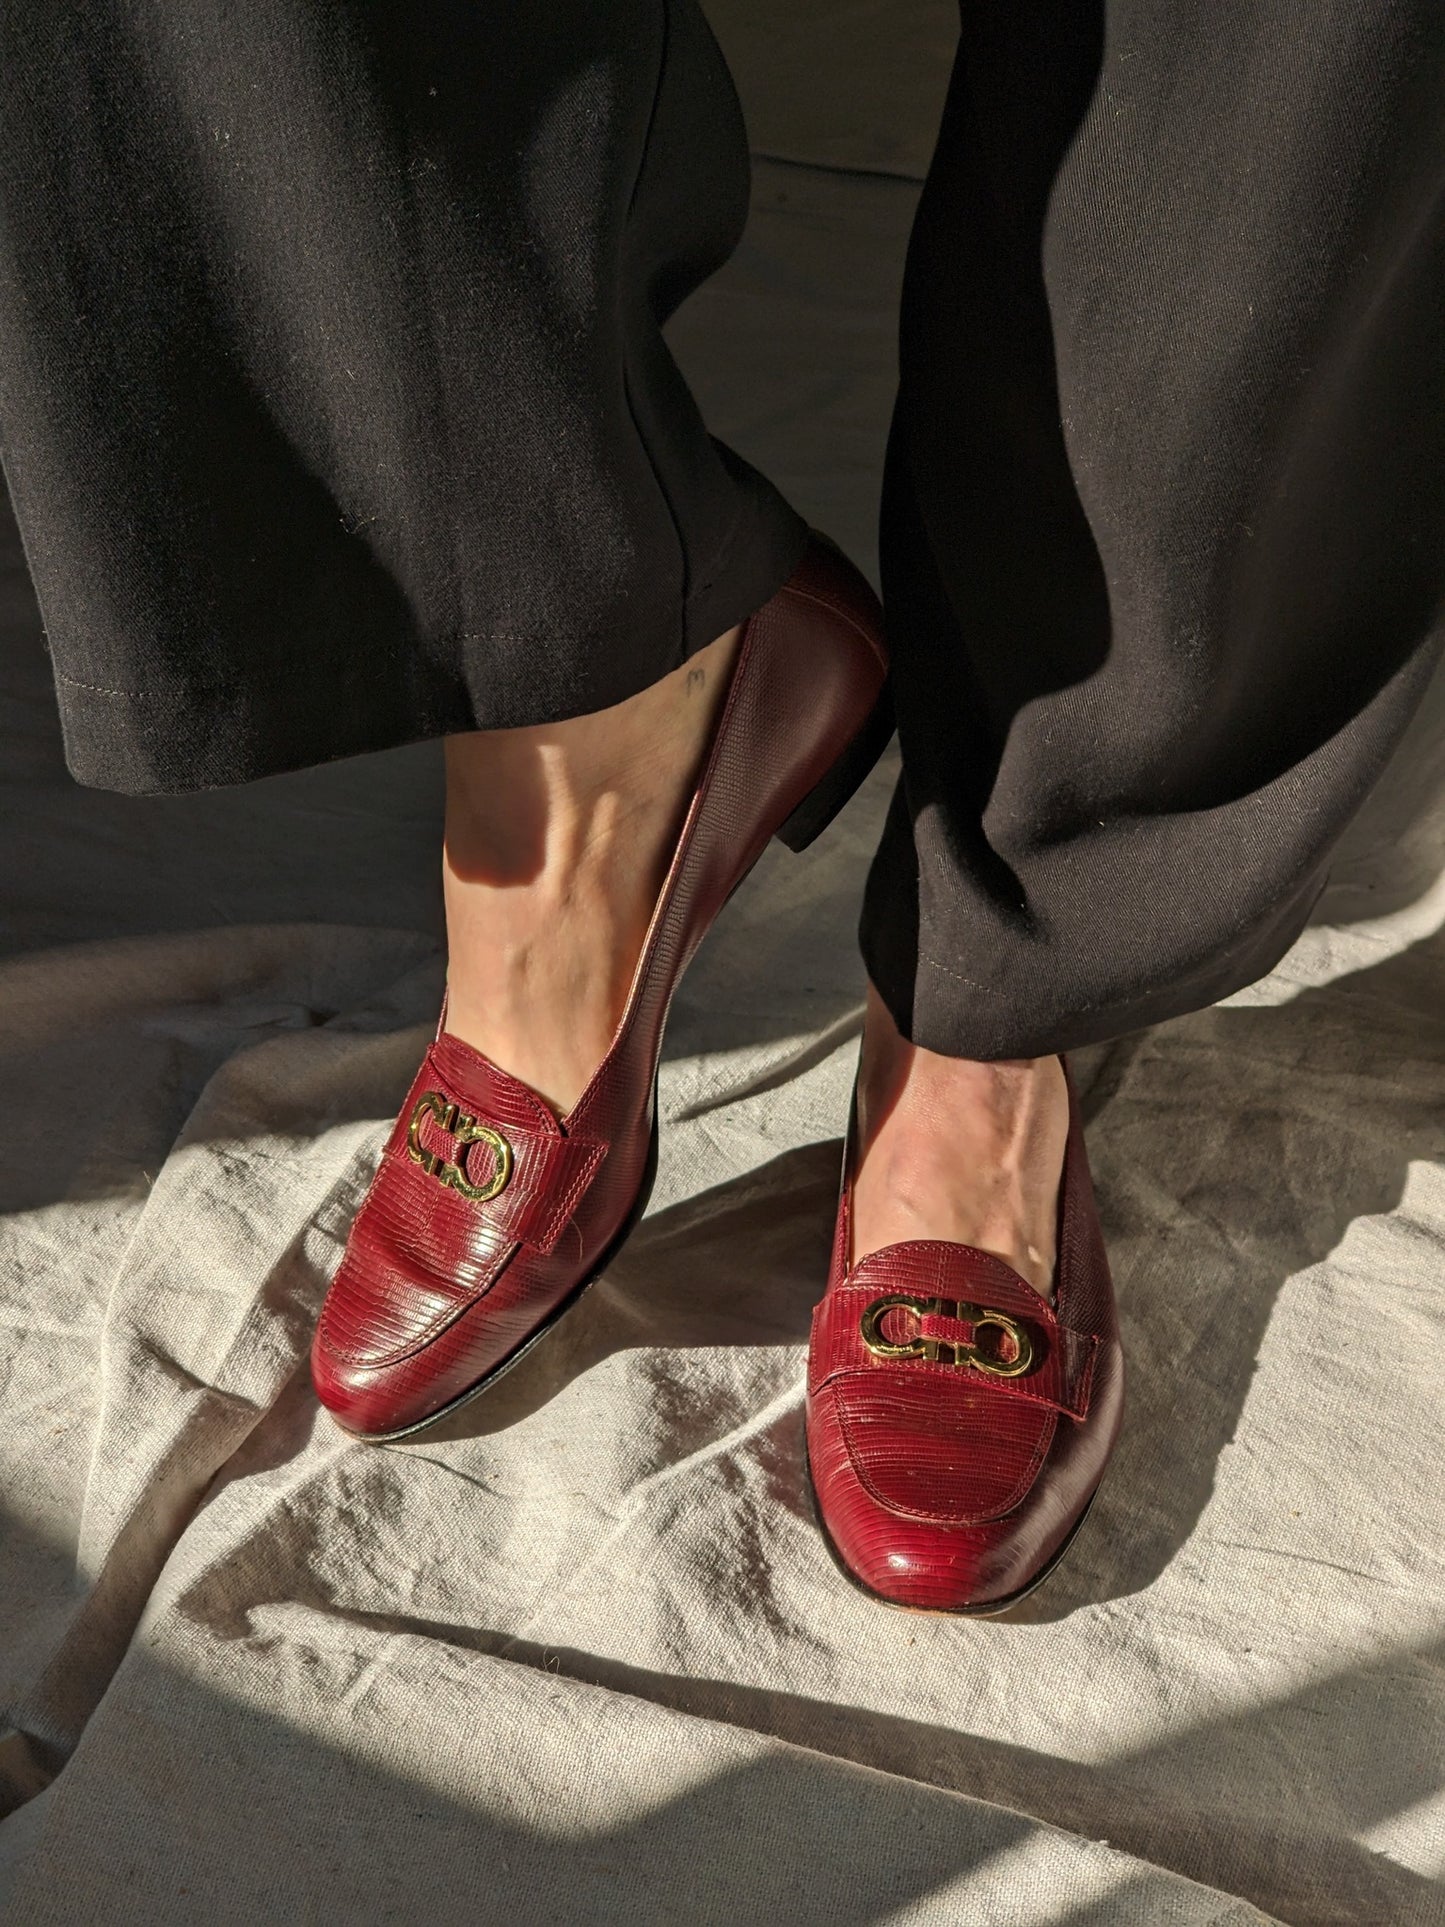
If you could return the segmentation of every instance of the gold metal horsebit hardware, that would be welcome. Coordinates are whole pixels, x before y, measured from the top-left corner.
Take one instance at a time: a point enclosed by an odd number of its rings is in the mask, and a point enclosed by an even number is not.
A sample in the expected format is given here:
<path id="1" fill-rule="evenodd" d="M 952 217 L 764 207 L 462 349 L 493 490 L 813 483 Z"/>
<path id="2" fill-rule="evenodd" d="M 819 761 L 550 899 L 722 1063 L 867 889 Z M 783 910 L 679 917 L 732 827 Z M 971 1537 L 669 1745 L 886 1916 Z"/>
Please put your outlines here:
<path id="1" fill-rule="evenodd" d="M 465 1113 L 434 1090 L 424 1093 L 414 1108 L 407 1134 L 407 1155 L 427 1173 L 471 1202 L 487 1202 L 498 1196 L 509 1182 L 513 1169 L 513 1151 L 507 1140 L 494 1128 Z M 423 1121 L 430 1114 L 441 1130 L 452 1136 L 459 1148 L 456 1161 L 450 1162 L 422 1147 L 420 1137 Z M 485 1144 L 493 1156 L 493 1171 L 481 1186 L 471 1183 L 465 1172 L 466 1146 L 479 1142 Z"/>
<path id="2" fill-rule="evenodd" d="M 1027 1329 L 1007 1313 L 961 1301 L 893 1294 L 874 1301 L 864 1311 L 859 1325 L 865 1345 L 876 1356 L 889 1359 L 922 1358 L 934 1363 L 973 1368 L 993 1376 L 1013 1378 L 1028 1372 L 1034 1361 L 1034 1346 Z M 972 1326 L 972 1341 L 939 1338 L 922 1332 L 921 1322 L 925 1317 L 947 1318 Z M 886 1314 L 895 1309 L 913 1313 L 920 1327 L 904 1342 L 889 1341 L 881 1328 Z M 976 1342 L 981 1332 L 990 1329 L 1002 1334 L 1012 1345 L 1012 1356 L 1001 1357 L 996 1350 L 984 1350 Z"/>

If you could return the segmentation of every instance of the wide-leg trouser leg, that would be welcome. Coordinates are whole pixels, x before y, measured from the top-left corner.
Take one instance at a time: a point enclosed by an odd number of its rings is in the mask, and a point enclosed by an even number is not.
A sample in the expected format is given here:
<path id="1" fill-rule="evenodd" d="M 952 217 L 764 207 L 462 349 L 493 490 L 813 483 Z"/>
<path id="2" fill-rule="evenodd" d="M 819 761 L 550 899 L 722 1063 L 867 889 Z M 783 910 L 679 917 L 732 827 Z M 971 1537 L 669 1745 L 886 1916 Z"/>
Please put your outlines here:
<path id="1" fill-rule="evenodd" d="M 54 654 L 71 765 L 85 781 L 138 790 L 197 788 L 446 731 L 539 721 L 607 706 L 653 681 L 772 593 L 801 547 L 802 525 L 766 482 L 710 439 L 660 337 L 660 322 L 734 245 L 744 216 L 747 154 L 730 81 L 693 0 L 338 2 L 44 1 L 0 11 L 0 439 Z M 958 66 L 910 254 L 882 546 L 905 774 L 869 882 L 862 936 L 870 971 L 904 1030 L 939 1051 L 990 1057 L 1065 1048 L 1206 1003 L 1270 967 L 1306 917 L 1334 842 L 1398 739 L 1438 652 L 1445 504 L 1439 370 L 1445 363 L 1445 17 L 1436 0 L 992 0 L 965 8 Z"/>
<path id="2" fill-rule="evenodd" d="M 606 707 L 650 684 L 768 598 L 792 569 L 806 532 L 769 483 L 711 440 L 659 333 L 665 316 L 732 251 L 747 213 L 748 151 L 732 82 L 694 0 L 424 0 L 186 0 L 30 0 L 0 11 L 0 438 L 53 653 L 70 763 L 83 782 L 130 790 L 194 789 L 449 731 L 537 722 Z"/>
<path id="3" fill-rule="evenodd" d="M 868 887 L 862 936 L 870 972 L 904 1031 L 935 1051 L 985 1058 L 1049 1053 L 1205 1005 L 1270 969 L 1306 920 L 1334 843 L 1400 737 L 1439 651 L 1445 555 L 1445 9 L 1428 0 L 1016 0 L 967 7 L 945 120 L 911 244 L 882 536 L 903 777 Z"/>

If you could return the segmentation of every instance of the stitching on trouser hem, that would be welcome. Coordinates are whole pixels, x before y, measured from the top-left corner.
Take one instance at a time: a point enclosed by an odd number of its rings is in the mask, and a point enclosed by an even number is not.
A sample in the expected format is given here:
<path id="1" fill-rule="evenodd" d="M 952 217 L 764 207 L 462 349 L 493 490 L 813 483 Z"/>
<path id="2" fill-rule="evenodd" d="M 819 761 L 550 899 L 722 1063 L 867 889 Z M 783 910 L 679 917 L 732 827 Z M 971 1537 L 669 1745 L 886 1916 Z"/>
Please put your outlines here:
<path id="1" fill-rule="evenodd" d="M 133 700 L 159 700 L 159 692 L 112 688 L 79 680 L 52 666 L 55 679 L 69 687 L 80 689 L 93 693 Z"/>

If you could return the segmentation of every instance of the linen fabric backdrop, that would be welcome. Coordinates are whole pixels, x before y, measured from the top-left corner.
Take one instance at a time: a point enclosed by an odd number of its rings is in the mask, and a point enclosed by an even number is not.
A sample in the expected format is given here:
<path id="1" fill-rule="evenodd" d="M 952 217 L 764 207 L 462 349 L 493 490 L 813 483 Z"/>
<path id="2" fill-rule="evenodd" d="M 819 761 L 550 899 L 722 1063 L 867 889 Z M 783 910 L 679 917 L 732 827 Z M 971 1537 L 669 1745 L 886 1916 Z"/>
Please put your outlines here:
<path id="1" fill-rule="evenodd" d="M 1438 1429 L 1445 1336 L 1445 792 L 1441 685 L 1342 852 L 1311 929 L 1268 980 L 1222 1006 L 1081 1055 L 1079 1067 L 1131 1370 L 1126 1431 L 1098 1504 L 1056 1579 L 1000 1622 L 890 1613 L 841 1579 L 812 1519 L 800 1454 L 804 1341 L 824 1270 L 863 987 L 852 926 L 893 773 L 886 766 L 805 859 L 774 849 L 725 915 L 679 995 L 662 1074 L 663 1165 L 649 1217 L 602 1283 L 491 1396 L 413 1444 L 356 1445 L 318 1413 L 304 1363 L 316 1307 L 437 1009 L 439 758 L 433 745 L 195 798 L 128 800 L 76 789 L 64 774 L 42 640 L 12 526 L 0 579 L 3 953 L 0 957 L 0 1680 L 0 1913 L 13 1922 L 256 1920 L 1161 1923 L 1445 1921 L 1445 1626 Z M 720 0 L 713 13 L 742 84 L 756 153 L 754 222 L 734 264 L 683 312 L 675 338 L 713 422 L 822 526 L 868 558 L 891 384 L 897 276 L 952 45 L 946 0 Z"/>

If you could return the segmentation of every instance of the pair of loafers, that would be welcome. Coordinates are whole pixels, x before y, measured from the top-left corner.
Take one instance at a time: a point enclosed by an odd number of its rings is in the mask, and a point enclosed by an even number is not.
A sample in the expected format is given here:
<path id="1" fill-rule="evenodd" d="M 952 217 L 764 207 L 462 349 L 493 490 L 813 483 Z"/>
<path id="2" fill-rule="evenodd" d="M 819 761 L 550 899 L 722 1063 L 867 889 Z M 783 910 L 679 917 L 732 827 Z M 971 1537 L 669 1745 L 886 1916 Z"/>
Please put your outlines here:
<path id="1" fill-rule="evenodd" d="M 890 733 L 881 611 L 868 584 L 831 545 L 815 536 L 793 576 L 747 623 L 708 758 L 698 779 L 613 1042 L 579 1102 L 561 1119 L 523 1083 L 441 1026 L 400 1112 L 322 1308 L 311 1359 L 319 1398 L 346 1430 L 375 1441 L 407 1438 L 481 1394 L 547 1331 L 609 1263 L 645 1209 L 656 1164 L 656 1071 L 671 994 L 714 919 L 774 835 L 801 851 L 848 801 Z M 892 1246 L 851 1263 L 846 1168 L 828 1287 L 814 1315 L 807 1390 L 807 1458 L 822 1525 L 843 1568 L 869 1591 L 894 1604 L 958 1612 L 997 1612 L 1041 1581 L 1063 1551 L 1095 1492 L 1119 1427 L 1123 1373 L 1114 1303 L 1072 1085 L 1072 1116 L 1061 1196 L 1056 1294 L 1049 1304 L 996 1257 L 930 1240 Z"/>

